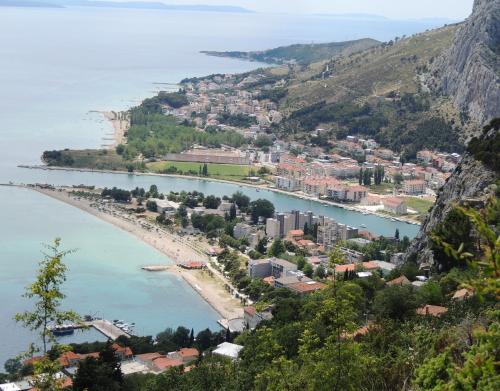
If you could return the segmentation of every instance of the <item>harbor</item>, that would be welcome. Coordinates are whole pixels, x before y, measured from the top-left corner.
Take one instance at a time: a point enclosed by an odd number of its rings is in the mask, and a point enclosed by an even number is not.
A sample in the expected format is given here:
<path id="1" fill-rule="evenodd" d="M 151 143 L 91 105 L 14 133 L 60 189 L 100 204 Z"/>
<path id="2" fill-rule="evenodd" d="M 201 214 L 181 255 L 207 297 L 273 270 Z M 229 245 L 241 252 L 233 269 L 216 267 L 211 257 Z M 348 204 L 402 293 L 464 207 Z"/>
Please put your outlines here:
<path id="1" fill-rule="evenodd" d="M 87 315 L 84 319 L 89 319 L 79 323 L 75 323 L 50 326 L 49 330 L 53 333 L 55 337 L 59 337 L 73 334 L 76 329 L 93 328 L 109 339 L 113 340 L 113 341 L 122 336 L 129 337 L 135 335 L 133 328 L 135 324 L 133 322 L 131 325 L 119 320 L 115 320 L 112 322 L 108 320 L 99 318 L 93 318 Z"/>

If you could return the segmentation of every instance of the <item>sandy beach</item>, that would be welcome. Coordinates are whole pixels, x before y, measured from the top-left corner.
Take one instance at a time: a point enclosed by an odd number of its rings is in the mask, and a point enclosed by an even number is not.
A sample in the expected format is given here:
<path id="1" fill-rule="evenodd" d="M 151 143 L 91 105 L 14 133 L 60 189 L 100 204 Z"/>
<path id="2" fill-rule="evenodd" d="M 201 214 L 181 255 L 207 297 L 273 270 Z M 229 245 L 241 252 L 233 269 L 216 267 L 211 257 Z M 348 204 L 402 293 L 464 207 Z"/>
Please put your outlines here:
<path id="1" fill-rule="evenodd" d="M 117 145 L 126 143 L 125 134 L 129 127 L 130 123 L 124 112 L 105 111 L 101 112 L 104 117 L 112 123 L 113 129 L 113 140 L 114 138 L 113 144 L 109 145 L 108 149 L 114 149 Z"/>
<path id="2" fill-rule="evenodd" d="M 102 211 L 90 206 L 90 200 L 72 197 L 68 192 L 61 189 L 52 190 L 37 188 L 29 188 L 80 209 L 131 234 L 165 255 L 177 264 L 191 260 L 198 261 L 207 261 L 207 257 L 203 252 L 203 246 L 162 230 L 149 230 L 141 225 L 137 220 L 127 219 L 116 210 L 115 213 Z M 222 281 L 209 276 L 208 272 L 199 270 L 187 270 L 175 265 L 166 265 L 165 270 L 181 277 L 225 319 L 231 319 L 243 316 L 242 306 L 239 300 L 234 298 L 224 288 Z"/>
<path id="3" fill-rule="evenodd" d="M 403 222 L 414 225 L 420 226 L 421 223 L 405 216 L 394 216 L 375 211 L 365 209 L 356 205 L 339 203 L 331 200 L 323 199 L 319 199 L 316 197 L 299 192 L 291 192 L 273 187 L 269 187 L 268 184 L 257 184 L 245 183 L 214 178 L 201 178 L 196 176 L 172 174 L 164 174 L 148 172 L 138 172 L 130 173 L 125 171 L 113 170 L 106 170 L 64 167 L 59 167 L 44 165 L 20 165 L 19 167 L 30 169 L 55 170 L 65 171 L 88 172 L 94 172 L 121 175 L 152 176 L 150 177 L 170 177 L 202 181 L 226 183 L 246 187 L 255 188 L 282 194 L 306 200 L 320 203 L 359 213 L 373 215 L 381 218 Z"/>

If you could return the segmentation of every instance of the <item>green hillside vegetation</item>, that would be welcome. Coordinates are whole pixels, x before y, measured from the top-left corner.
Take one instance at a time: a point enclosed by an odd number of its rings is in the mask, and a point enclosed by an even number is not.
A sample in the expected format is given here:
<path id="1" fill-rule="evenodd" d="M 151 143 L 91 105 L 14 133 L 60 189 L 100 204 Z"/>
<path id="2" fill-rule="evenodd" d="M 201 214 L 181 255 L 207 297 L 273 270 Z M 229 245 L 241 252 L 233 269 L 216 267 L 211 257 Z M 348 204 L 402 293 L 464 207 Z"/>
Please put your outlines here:
<path id="1" fill-rule="evenodd" d="M 285 86 L 263 90 L 259 98 L 279 102 L 279 109 L 286 114 L 286 118 L 277 131 L 280 137 L 305 142 L 315 142 L 307 133 L 318 127 L 330 130 L 329 139 L 342 139 L 349 135 L 359 135 L 373 138 L 383 145 L 397 151 L 404 151 L 406 158 L 413 159 L 418 150 L 426 148 L 447 151 L 462 152 L 464 148 L 459 139 L 459 128 L 464 125 L 465 118 L 453 108 L 447 99 L 428 92 L 421 81 L 428 70 L 428 65 L 450 45 L 458 26 L 452 25 L 443 28 L 381 44 L 356 53 L 346 54 L 325 60 L 294 66 L 271 68 L 280 71 L 279 80 L 286 80 Z M 251 91 L 259 86 L 246 86 Z"/>
<path id="2" fill-rule="evenodd" d="M 261 51 L 244 52 L 238 51 L 221 52 L 209 51 L 204 51 L 203 53 L 214 56 L 235 58 L 275 64 L 281 64 L 291 62 L 295 62 L 303 65 L 343 55 L 347 55 L 354 53 L 379 45 L 379 41 L 367 38 L 358 40 L 341 42 L 310 44 L 298 44 Z"/>

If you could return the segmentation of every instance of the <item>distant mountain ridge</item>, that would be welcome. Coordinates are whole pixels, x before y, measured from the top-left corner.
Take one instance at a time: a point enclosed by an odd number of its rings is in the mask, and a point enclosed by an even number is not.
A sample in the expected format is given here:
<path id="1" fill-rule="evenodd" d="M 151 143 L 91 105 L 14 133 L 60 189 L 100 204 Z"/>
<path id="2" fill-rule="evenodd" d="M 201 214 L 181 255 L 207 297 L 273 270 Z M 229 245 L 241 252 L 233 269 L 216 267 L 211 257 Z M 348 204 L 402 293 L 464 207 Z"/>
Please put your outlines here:
<path id="1" fill-rule="evenodd" d="M 48 2 L 33 0 L 0 0 L 0 7 L 17 7 L 26 8 L 30 7 L 41 8 L 63 8 L 63 6 L 56 4 Z"/>
<path id="2" fill-rule="evenodd" d="M 373 39 L 366 38 L 357 40 L 340 42 L 312 44 L 298 44 L 260 51 L 252 51 L 248 52 L 240 51 L 230 51 L 226 52 L 210 51 L 202 51 L 202 53 L 213 56 L 236 58 L 273 64 L 280 64 L 294 62 L 301 64 L 307 64 L 328 59 L 342 55 L 348 55 L 352 53 L 359 52 L 381 44 L 381 42 Z"/>
<path id="3" fill-rule="evenodd" d="M 168 4 L 161 2 L 118 2 L 110 1 L 88 0 L 50 0 L 50 3 L 43 0 L 0 0 L 0 6 L 25 7 L 55 7 L 59 8 L 66 7 L 82 7 L 105 8 L 147 9 L 169 10 L 176 11 L 221 12 L 244 13 L 251 13 L 255 12 L 239 6 L 211 5 L 190 5 Z"/>

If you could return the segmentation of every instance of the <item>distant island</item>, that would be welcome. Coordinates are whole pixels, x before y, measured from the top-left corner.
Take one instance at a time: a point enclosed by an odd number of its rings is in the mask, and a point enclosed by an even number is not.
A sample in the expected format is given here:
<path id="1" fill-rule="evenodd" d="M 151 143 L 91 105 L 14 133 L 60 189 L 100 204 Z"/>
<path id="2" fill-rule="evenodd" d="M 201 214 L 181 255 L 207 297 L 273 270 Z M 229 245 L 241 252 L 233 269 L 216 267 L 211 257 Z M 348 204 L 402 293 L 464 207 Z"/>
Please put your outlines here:
<path id="1" fill-rule="evenodd" d="M 366 38 L 357 40 L 341 42 L 310 44 L 296 44 L 267 50 L 246 52 L 242 51 L 229 51 L 225 52 L 211 51 L 200 52 L 212 56 L 236 58 L 273 64 L 280 64 L 293 62 L 301 64 L 308 64 L 316 61 L 320 61 L 343 55 L 347 55 L 365 50 L 381 44 L 381 42 L 373 39 Z"/>
<path id="2" fill-rule="evenodd" d="M 49 2 L 42 0 L 0 0 L 0 6 L 19 7 L 48 7 L 53 8 L 76 7 L 111 8 L 142 9 L 152 9 L 177 11 L 210 12 L 245 13 L 252 13 L 255 12 L 242 7 L 221 5 L 189 5 L 167 4 L 160 2 L 124 2 L 104 1 L 82 0 L 52 0 Z"/>

